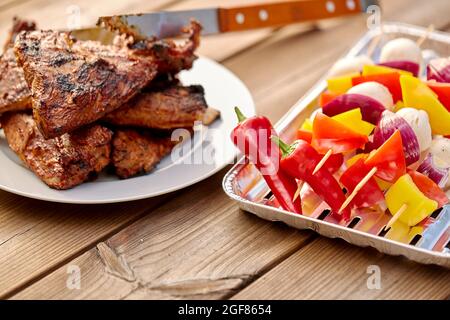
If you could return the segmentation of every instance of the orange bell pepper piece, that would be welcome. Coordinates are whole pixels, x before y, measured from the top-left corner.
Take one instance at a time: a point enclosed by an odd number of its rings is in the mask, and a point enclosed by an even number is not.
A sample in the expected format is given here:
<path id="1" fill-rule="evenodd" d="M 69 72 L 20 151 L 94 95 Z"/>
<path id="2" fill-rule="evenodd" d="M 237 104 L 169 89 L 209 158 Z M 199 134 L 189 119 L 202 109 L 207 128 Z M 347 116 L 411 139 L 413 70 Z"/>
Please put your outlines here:
<path id="1" fill-rule="evenodd" d="M 354 131 L 338 121 L 331 118 L 319 112 L 314 118 L 312 140 L 311 144 L 319 153 L 326 154 L 330 149 L 335 153 L 341 153 L 358 149 L 363 147 L 368 141 L 368 137 Z"/>
<path id="2" fill-rule="evenodd" d="M 381 179 L 392 183 L 402 176 L 406 173 L 406 165 L 401 136 L 400 132 L 398 130 L 376 150 L 372 151 L 369 156 L 365 161 L 365 164 L 371 168 L 376 167 L 378 171 L 374 174 Z"/>

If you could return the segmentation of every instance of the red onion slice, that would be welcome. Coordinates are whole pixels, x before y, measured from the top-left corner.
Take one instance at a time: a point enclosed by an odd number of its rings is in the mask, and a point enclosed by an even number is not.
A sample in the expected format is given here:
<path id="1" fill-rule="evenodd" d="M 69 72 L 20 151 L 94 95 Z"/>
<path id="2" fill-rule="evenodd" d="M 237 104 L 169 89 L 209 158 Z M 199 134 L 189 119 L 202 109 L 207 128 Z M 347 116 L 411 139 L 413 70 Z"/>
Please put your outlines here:
<path id="1" fill-rule="evenodd" d="M 381 117 L 381 115 L 386 109 L 381 103 L 374 99 L 370 97 L 364 95 L 356 94 L 345 94 L 335 98 L 323 107 L 323 113 L 328 116 L 334 116 L 344 112 L 349 111 L 353 109 L 359 108 L 361 109 L 362 119 L 375 125 L 377 124 Z"/>
<path id="2" fill-rule="evenodd" d="M 448 83 L 450 82 L 450 58 L 438 58 L 440 59 L 435 59 L 430 62 L 427 67 L 427 79 L 430 80 L 436 80 L 437 82 Z"/>
<path id="3" fill-rule="evenodd" d="M 377 148 L 381 146 L 384 142 L 390 138 L 393 133 L 397 130 L 399 130 L 402 138 L 403 148 L 405 156 L 405 161 L 407 166 L 408 166 L 418 161 L 420 157 L 420 150 L 418 140 L 416 135 L 410 125 L 400 116 L 393 113 L 389 111 L 384 111 L 382 117 L 374 131 L 373 144 L 371 145 L 373 148 Z"/>
<path id="4" fill-rule="evenodd" d="M 417 77 L 419 73 L 420 68 L 419 64 L 416 63 L 411 61 L 401 60 L 397 60 L 399 61 L 392 61 L 381 63 L 379 63 L 380 66 L 384 66 L 401 70 L 407 71 L 412 73 L 413 75 Z"/>
<path id="5" fill-rule="evenodd" d="M 428 154 L 424 161 L 422 163 L 418 168 L 417 171 L 427 176 L 436 183 L 439 187 L 443 189 L 445 186 L 449 178 L 450 172 L 450 167 L 448 168 L 440 168 L 434 164 L 433 157 L 431 154 Z"/>

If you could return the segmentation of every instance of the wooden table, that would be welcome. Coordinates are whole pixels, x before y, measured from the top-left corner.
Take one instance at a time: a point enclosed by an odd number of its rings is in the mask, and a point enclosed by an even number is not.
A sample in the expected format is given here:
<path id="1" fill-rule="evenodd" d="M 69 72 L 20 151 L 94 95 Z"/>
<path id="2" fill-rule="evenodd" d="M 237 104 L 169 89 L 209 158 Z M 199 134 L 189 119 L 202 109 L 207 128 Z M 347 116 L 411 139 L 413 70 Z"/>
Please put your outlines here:
<path id="1" fill-rule="evenodd" d="M 386 256 L 374 250 L 355 247 L 340 240 L 331 240 L 307 231 L 299 231 L 280 224 L 266 222 L 240 210 L 222 191 L 221 180 L 228 167 L 212 177 L 180 192 L 146 200 L 112 205 L 70 205 L 47 203 L 0 192 L 0 297 L 16 299 L 42 298 L 59 299 L 193 299 L 311 299 L 315 298 L 358 299 L 446 299 L 450 298 L 450 272 L 442 268 L 417 264 L 403 258 Z M 366 30 L 366 17 L 360 16 L 316 25 L 297 25 L 271 30 L 262 30 L 203 38 L 200 53 L 219 61 L 238 75 L 249 87 L 255 99 L 258 113 L 266 115 L 276 122 Z M 234 1 L 166 0 L 91 1 L 1 0 L 0 5 L 0 25 L 2 42 L 14 14 L 37 20 L 42 28 L 66 28 L 69 13 L 79 10 L 81 26 L 92 24 L 98 15 L 166 9 L 195 8 Z M 427 26 L 432 23 L 440 30 L 450 30 L 450 2 L 446 0 L 382 1 L 385 19 Z M 380 266 L 381 274 L 381 290 L 368 289 L 368 267 L 372 265 Z M 81 271 L 81 290 L 69 290 L 66 285 L 70 271 L 78 267 Z"/>

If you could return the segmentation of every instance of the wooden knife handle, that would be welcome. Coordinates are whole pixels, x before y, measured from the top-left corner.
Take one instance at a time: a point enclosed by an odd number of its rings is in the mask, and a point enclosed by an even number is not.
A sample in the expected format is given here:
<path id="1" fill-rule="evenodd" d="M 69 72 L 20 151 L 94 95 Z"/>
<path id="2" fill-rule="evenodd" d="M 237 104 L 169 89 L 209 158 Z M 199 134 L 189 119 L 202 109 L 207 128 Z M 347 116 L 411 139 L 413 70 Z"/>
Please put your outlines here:
<path id="1" fill-rule="evenodd" d="M 238 31 L 259 28 L 279 26 L 306 21 L 317 20 L 346 15 L 361 13 L 361 9 L 360 0 L 301 0 L 297 1 L 282 1 L 270 3 L 224 8 L 219 8 L 219 22 L 221 32 Z"/>

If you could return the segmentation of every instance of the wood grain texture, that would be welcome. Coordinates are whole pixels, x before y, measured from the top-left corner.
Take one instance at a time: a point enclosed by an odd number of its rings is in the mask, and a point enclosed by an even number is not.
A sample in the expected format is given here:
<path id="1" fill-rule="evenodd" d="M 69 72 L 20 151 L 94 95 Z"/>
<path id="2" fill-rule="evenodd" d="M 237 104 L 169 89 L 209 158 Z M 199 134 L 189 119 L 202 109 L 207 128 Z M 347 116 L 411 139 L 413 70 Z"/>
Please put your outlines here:
<path id="1" fill-rule="evenodd" d="M 52 269 L 57 265 L 72 258 L 114 232 L 136 220 L 147 211 L 163 202 L 168 196 L 159 197 L 148 200 L 106 206 L 74 205 L 53 204 L 35 200 L 25 199 L 0 191 L 0 218 L 2 222 L 0 229 L 0 296 L 6 296 L 20 289 Z"/>
<path id="2" fill-rule="evenodd" d="M 9 194 L 5 192 L 0 192 L 0 214 L 2 221 L 0 228 L 0 261 L 6 262 L 0 266 L 0 279 L 6 279 L 0 282 L 0 297 L 8 296 L 52 270 L 60 264 L 72 258 L 87 249 L 110 233 L 123 227 L 147 211 L 161 203 L 162 197 L 128 205 L 94 206 L 79 206 L 51 205 L 43 202 L 30 200 Z M 0 14 L 0 25 L 4 35 L 9 27 L 13 15 L 19 12 L 21 17 L 29 18 L 63 27 L 67 17 L 63 12 L 70 2 L 64 1 L 53 3 L 38 0 L 31 2 L 21 2 Z M 204 5 L 205 1 L 189 1 L 181 5 L 176 1 L 167 1 L 160 0 L 153 2 L 132 1 L 113 3 L 110 8 L 101 1 L 90 7 L 88 1 L 78 1 L 85 23 L 90 23 L 99 14 L 110 14 L 128 12 L 140 12 L 144 10 L 156 9 L 165 3 L 170 4 L 169 9 L 179 9 Z M 232 41 L 234 45 L 227 51 L 230 55 L 252 44 L 252 39 L 259 41 L 262 37 L 270 35 L 269 29 L 262 33 L 248 33 L 242 39 L 236 38 Z M 213 41 L 209 48 L 212 53 L 214 48 L 224 47 L 229 38 L 215 40 L 214 37 L 207 39 Z M 218 50 L 220 56 L 225 57 L 227 53 L 223 50 Z M 44 7 L 45 11 L 36 10 L 40 6 Z M 70 211 L 71 215 L 61 214 L 66 211 Z"/>
<path id="3" fill-rule="evenodd" d="M 371 248 L 359 248 L 344 242 L 343 240 L 320 238 L 301 250 L 297 252 L 233 297 L 233 299 L 446 299 L 450 294 L 450 271 L 440 267 L 421 265 L 403 258 L 384 255 Z M 378 290 L 374 277 L 374 266 L 380 270 L 380 286 Z"/>
<path id="4" fill-rule="evenodd" d="M 221 179 L 225 170 L 211 178 L 183 191 L 179 195 L 135 223 L 81 255 L 17 294 L 12 298 L 122 298 L 126 299 L 163 298 L 197 298 L 208 299 L 230 297 L 265 273 L 271 274 L 271 269 L 290 256 L 295 257 L 310 247 L 316 248 L 311 256 L 317 257 L 322 249 L 321 242 L 316 247 L 314 241 L 305 247 L 314 237 L 311 233 L 298 231 L 281 225 L 260 220 L 249 214 L 242 213 L 221 191 Z M 328 32 L 310 31 L 306 35 L 304 26 L 291 26 L 263 36 L 250 45 L 228 51 L 231 56 L 221 56 L 227 66 L 240 76 L 250 88 L 256 100 L 258 112 L 276 120 L 286 112 L 323 73 L 365 30 L 364 18 L 351 18 L 344 23 L 340 20 L 319 25 Z M 418 275 L 416 286 L 428 289 L 427 297 L 442 297 L 445 291 L 440 281 L 443 272 L 434 268 L 419 266 L 417 273 L 401 273 L 412 264 L 404 259 L 383 257 L 376 261 L 385 272 L 397 275 L 383 279 L 383 286 L 394 292 L 398 282 L 405 282 Z M 431 0 L 427 6 L 414 6 L 415 1 L 400 0 L 396 1 L 384 1 L 386 18 L 424 25 L 434 22 L 437 27 L 448 24 L 448 0 Z M 366 254 L 365 250 L 338 243 L 332 249 L 345 257 L 337 267 L 351 271 L 353 266 L 361 268 L 370 258 L 353 260 L 352 253 Z M 82 276 L 81 290 L 67 290 L 67 267 L 74 264 L 80 267 Z M 227 43 L 224 39 L 203 41 L 206 48 L 211 41 L 217 41 L 217 48 L 226 52 Z M 314 276 L 326 278 L 334 265 L 327 264 Z M 352 296 L 345 291 L 346 287 L 335 284 L 335 295 Z M 309 264 L 318 265 L 311 261 L 305 261 L 306 266 L 294 260 L 294 269 L 308 268 Z M 342 274 L 342 284 L 354 281 L 352 273 Z M 233 46 L 239 35 L 230 33 L 229 45 Z M 421 293 L 413 290 L 410 297 L 421 297 Z M 370 298 L 372 294 L 361 290 L 362 297 Z M 303 296 L 303 292 L 296 291 L 298 299 Z M 273 288 L 267 287 L 269 297 Z M 17 226 L 15 232 L 22 230 L 21 226 Z M 210 49 L 212 55 L 215 47 L 211 45 Z M 378 297 L 388 297 L 386 293 Z M 423 272 L 429 276 L 420 276 Z"/>
<path id="5" fill-rule="evenodd" d="M 218 191 L 224 171 L 199 185 L 189 188 L 183 197 L 175 197 L 172 201 L 126 229 L 69 263 L 81 267 L 81 290 L 70 290 L 66 288 L 67 274 L 67 266 L 62 267 L 43 280 L 19 293 L 15 298 L 64 298 L 73 299 L 90 298 L 97 299 L 122 298 L 126 299 L 143 298 L 196 298 L 203 299 L 222 298 L 231 295 L 256 277 L 295 251 L 311 238 L 310 232 L 300 232 L 280 224 L 270 224 L 240 210 Z M 182 206 L 183 214 L 177 214 Z"/>

